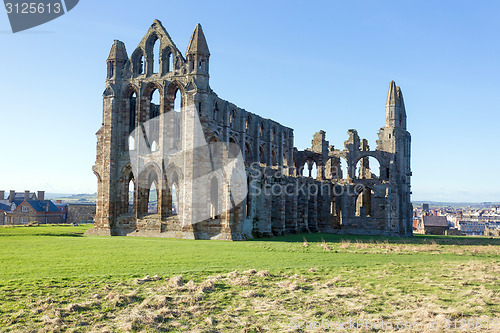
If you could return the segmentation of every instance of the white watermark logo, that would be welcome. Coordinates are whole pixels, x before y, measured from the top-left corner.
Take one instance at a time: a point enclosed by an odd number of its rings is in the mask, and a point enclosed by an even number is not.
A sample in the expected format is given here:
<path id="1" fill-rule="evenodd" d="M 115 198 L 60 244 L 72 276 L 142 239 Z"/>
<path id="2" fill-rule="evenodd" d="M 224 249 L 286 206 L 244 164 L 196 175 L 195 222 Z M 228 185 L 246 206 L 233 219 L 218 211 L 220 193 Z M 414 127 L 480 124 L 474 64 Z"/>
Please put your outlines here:
<path id="1" fill-rule="evenodd" d="M 204 131 L 200 122 L 196 108 L 192 106 L 187 106 L 182 108 L 181 112 L 171 111 L 142 123 L 131 132 L 129 139 L 129 153 L 134 179 L 138 180 L 139 188 L 144 188 L 150 185 L 152 176 L 157 185 L 157 193 L 171 192 L 174 187 L 177 192 L 177 213 L 183 226 L 200 222 L 217 217 L 244 201 L 247 195 L 247 178 L 242 154 L 238 145 L 230 142 L 220 142 L 216 140 L 207 143 Z"/>
<path id="2" fill-rule="evenodd" d="M 79 0 L 4 0 L 5 7 L 13 33 L 29 29 L 43 24 L 59 17 L 70 11 L 78 4 Z"/>

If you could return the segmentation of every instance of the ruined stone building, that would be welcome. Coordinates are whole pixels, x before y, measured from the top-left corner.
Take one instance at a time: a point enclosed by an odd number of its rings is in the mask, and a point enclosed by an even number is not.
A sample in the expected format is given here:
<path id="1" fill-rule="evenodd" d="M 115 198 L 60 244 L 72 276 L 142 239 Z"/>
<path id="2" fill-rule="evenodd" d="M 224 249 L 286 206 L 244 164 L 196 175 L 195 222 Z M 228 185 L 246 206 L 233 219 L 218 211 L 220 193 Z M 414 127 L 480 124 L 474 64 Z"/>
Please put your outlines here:
<path id="1" fill-rule="evenodd" d="M 107 78 L 103 101 L 103 123 L 97 134 L 97 158 L 93 170 L 98 179 L 97 210 L 93 228 L 88 233 L 103 235 L 129 235 L 208 239 L 241 240 L 254 237 L 303 232 L 317 232 L 404 236 L 412 236 L 412 206 L 410 200 L 410 135 L 406 128 L 406 112 L 401 89 L 391 81 L 386 106 L 386 122 L 379 132 L 375 150 L 370 148 L 366 140 L 360 138 L 354 129 L 349 130 L 343 149 L 336 149 L 326 141 L 324 131 L 314 134 L 311 147 L 303 151 L 295 149 L 293 129 L 248 111 L 220 98 L 209 86 L 209 49 L 201 26 L 197 24 L 185 55 L 180 52 L 160 22 L 156 19 L 129 58 L 123 43 L 115 39 L 107 60 Z M 156 189 L 157 207 L 151 210 L 151 200 Z M 238 157 L 242 162 L 243 174 L 234 171 L 238 165 Z M 212 162 L 215 155 L 221 157 L 217 163 Z"/>

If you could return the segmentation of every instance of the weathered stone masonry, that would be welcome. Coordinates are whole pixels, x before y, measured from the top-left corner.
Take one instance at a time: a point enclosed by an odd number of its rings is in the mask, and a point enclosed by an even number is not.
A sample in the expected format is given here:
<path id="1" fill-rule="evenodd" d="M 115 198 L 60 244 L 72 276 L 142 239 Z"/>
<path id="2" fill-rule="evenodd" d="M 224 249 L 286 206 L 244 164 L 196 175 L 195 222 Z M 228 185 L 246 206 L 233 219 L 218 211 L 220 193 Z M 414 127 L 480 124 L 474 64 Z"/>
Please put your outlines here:
<path id="1" fill-rule="evenodd" d="M 375 150 L 371 150 L 366 140 L 360 138 L 355 130 L 350 129 L 343 150 L 336 149 L 325 140 L 325 132 L 320 131 L 313 136 L 311 148 L 299 152 L 294 146 L 293 130 L 269 119 L 262 118 L 218 97 L 209 87 L 209 49 L 200 25 L 196 26 L 185 57 L 177 48 L 159 21 L 155 21 L 129 59 L 123 42 L 115 41 L 109 54 L 106 87 L 103 98 L 103 123 L 97 134 L 97 155 L 94 170 L 98 180 L 97 209 L 94 228 L 89 232 L 101 235 L 134 235 L 185 238 L 241 240 L 253 237 L 302 232 L 319 232 L 403 236 L 412 236 L 412 208 L 410 200 L 410 135 L 406 128 L 406 113 L 401 89 L 391 81 L 386 106 L 386 122 L 379 132 Z M 134 174 L 130 161 L 134 140 L 130 137 L 134 129 L 153 117 L 163 117 L 171 111 L 175 120 L 170 126 L 159 124 L 152 135 L 154 148 L 163 151 L 194 141 L 188 130 L 181 133 L 178 128 L 189 126 L 189 117 L 173 110 L 179 92 L 182 106 L 194 106 L 197 110 L 206 142 L 230 142 L 239 145 L 247 169 L 249 194 L 243 203 L 231 207 L 231 190 L 224 180 L 214 179 L 221 193 L 209 207 L 221 207 L 224 212 L 199 223 L 181 223 L 179 213 L 197 208 L 189 189 L 182 188 L 185 180 L 195 174 L 190 167 L 182 169 L 152 164 L 139 174 Z M 150 212 L 147 207 L 152 183 L 158 190 L 157 212 Z M 370 168 L 370 159 L 378 161 L 380 169 L 377 177 Z M 165 132 L 180 133 L 172 143 L 165 139 Z M 160 104 L 152 103 L 152 95 L 157 90 L 160 95 Z M 153 54 L 156 42 L 160 45 L 159 55 Z M 133 198 L 129 198 L 129 184 L 133 184 Z M 182 161 L 185 165 L 192 166 L 197 161 Z M 347 169 L 341 169 L 342 160 L 347 164 Z M 315 180 L 312 172 L 313 166 L 317 169 Z"/>

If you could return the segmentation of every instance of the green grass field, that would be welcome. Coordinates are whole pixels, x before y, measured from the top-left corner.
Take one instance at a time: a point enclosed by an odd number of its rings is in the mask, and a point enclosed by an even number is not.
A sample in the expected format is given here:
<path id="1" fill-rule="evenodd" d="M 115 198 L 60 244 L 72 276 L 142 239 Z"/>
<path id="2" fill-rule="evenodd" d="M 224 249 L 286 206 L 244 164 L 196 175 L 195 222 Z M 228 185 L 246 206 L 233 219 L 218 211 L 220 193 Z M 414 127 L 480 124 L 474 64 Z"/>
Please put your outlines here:
<path id="1" fill-rule="evenodd" d="M 90 226 L 39 226 L 35 227 L 0 227 L 0 330 L 25 332 L 54 331 L 86 332 L 161 331 L 221 332 L 230 331 L 309 331 L 311 323 L 322 322 L 323 327 L 353 320 L 363 321 L 367 325 L 357 331 L 371 331 L 367 323 L 407 323 L 406 329 L 396 331 L 426 331 L 429 325 L 457 325 L 456 331 L 468 324 L 467 333 L 482 322 L 481 332 L 500 331 L 500 239 L 455 237 L 419 236 L 409 239 L 318 234 L 295 235 L 242 242 L 210 241 L 128 237 L 95 237 L 82 235 Z"/>

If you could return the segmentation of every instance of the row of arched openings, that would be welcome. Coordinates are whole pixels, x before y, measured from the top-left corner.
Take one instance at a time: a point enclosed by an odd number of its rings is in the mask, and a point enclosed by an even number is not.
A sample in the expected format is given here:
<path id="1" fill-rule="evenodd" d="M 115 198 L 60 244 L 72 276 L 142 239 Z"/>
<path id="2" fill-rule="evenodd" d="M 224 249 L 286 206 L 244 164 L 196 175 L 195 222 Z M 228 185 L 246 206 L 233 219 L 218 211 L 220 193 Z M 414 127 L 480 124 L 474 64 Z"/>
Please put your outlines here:
<path id="1" fill-rule="evenodd" d="M 131 90 L 126 100 L 126 110 L 128 126 L 128 150 L 136 150 L 136 139 L 130 134 L 137 128 L 139 123 L 144 119 L 147 121 L 153 119 L 157 119 L 160 115 L 162 107 L 161 99 L 161 95 L 158 88 L 154 88 L 147 97 L 147 102 L 148 108 L 145 115 L 139 115 L 137 96 L 136 91 Z M 169 108 L 176 112 L 174 115 L 174 138 L 180 141 L 181 135 L 181 118 L 180 113 L 182 105 L 182 95 L 180 89 L 176 87 L 172 102 L 170 97 L 168 99 L 171 104 Z M 147 140 L 150 145 L 151 151 L 154 152 L 159 149 L 159 141 L 160 121 L 150 121 L 148 127 L 149 131 Z M 142 135 L 140 131 L 138 135 Z"/>
<path id="2" fill-rule="evenodd" d="M 138 208 L 137 205 L 141 202 L 145 202 L 147 208 L 145 211 L 137 212 L 141 215 L 158 214 L 158 198 L 161 194 L 161 191 L 158 191 L 156 181 L 152 181 L 148 189 L 140 191 L 136 187 L 135 181 L 134 177 L 130 174 L 124 200 L 125 203 L 128 203 L 127 208 L 124 212 L 131 213 L 136 213 Z M 166 208 L 170 210 L 169 215 L 177 215 L 179 206 L 178 195 L 178 186 L 175 182 L 170 185 L 169 192 L 171 196 L 171 205 Z M 141 199 L 140 195 L 144 196 Z"/>
<path id="3" fill-rule="evenodd" d="M 146 42 L 146 48 L 145 52 L 142 48 L 138 48 L 133 52 L 132 60 L 133 72 L 138 75 L 149 74 L 156 74 L 160 73 L 163 75 L 173 71 L 174 69 L 174 59 L 173 52 L 170 46 L 163 48 L 161 46 L 161 42 L 156 34 L 152 34 Z"/>
<path id="4" fill-rule="evenodd" d="M 371 179 L 380 178 L 380 164 L 378 160 L 371 156 L 361 158 L 357 163 L 355 170 L 355 177 L 358 179 Z M 336 179 L 346 179 L 348 175 L 348 166 L 346 160 L 341 157 L 338 163 L 334 163 L 326 168 L 326 172 L 325 177 L 329 179 L 331 178 Z M 318 169 L 317 164 L 314 160 L 307 159 L 302 167 L 299 167 L 298 174 L 304 176 L 304 177 L 317 178 Z"/>

